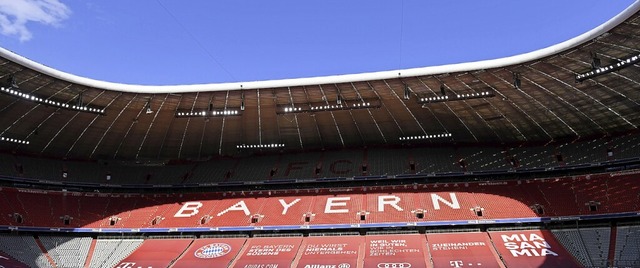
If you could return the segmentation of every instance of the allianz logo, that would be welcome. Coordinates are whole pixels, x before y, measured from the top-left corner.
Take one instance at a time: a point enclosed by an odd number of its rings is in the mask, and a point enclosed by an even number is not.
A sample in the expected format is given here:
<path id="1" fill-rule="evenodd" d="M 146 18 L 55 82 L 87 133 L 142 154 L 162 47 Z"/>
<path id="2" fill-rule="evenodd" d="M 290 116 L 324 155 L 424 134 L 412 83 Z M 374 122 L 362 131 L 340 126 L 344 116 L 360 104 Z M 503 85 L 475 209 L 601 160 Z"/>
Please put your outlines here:
<path id="1" fill-rule="evenodd" d="M 304 268 L 350 268 L 350 264 L 346 263 L 342 263 L 337 265 L 312 264 L 305 265 Z"/>

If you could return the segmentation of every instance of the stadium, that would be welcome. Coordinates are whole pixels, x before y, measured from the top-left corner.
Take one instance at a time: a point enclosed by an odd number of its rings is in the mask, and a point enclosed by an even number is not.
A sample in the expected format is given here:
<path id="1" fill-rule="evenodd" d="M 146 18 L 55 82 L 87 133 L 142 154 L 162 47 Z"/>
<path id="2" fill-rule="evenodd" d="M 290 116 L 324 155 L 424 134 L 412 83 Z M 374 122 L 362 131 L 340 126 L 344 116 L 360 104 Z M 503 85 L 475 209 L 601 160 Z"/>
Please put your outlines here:
<path id="1" fill-rule="evenodd" d="M 62 72 L 0 47 L 0 267 L 106 267 L 129 268 L 167 267 L 322 268 L 515 267 L 640 267 L 640 65 L 640 2 L 636 2 L 604 24 L 567 41 L 535 51 L 506 58 L 438 66 L 356 74 L 263 81 L 169 86 L 147 86 L 104 82 Z"/>

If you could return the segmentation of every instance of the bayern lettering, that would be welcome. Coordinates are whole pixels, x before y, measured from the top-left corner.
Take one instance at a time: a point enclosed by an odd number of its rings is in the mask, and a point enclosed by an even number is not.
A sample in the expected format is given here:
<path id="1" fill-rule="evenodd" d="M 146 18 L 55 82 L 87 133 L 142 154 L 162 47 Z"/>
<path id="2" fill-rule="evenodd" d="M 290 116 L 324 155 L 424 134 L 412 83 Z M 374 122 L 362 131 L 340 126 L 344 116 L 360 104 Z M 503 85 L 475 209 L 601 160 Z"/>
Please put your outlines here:
<path id="1" fill-rule="evenodd" d="M 433 202 L 434 209 L 438 210 L 442 209 L 440 207 L 440 202 L 441 202 L 451 208 L 456 209 L 460 209 L 460 205 L 455 194 L 456 193 L 449 193 L 451 201 L 448 201 L 445 199 L 436 194 L 431 194 L 432 204 Z"/>
<path id="2" fill-rule="evenodd" d="M 328 198 L 325 207 L 324 213 L 328 214 L 333 213 L 348 213 L 348 209 L 345 208 L 341 209 L 335 209 L 333 208 L 339 206 L 343 206 L 343 207 L 347 205 L 346 202 L 350 200 L 350 197 L 336 197 L 334 198 Z M 344 202 L 336 202 L 338 201 L 346 201 Z"/>
<path id="3" fill-rule="evenodd" d="M 283 199 L 279 199 L 279 202 L 283 207 L 282 215 L 286 215 L 287 212 L 289 208 L 299 202 L 301 199 L 297 198 L 299 199 L 296 199 L 290 203 L 288 205 Z"/>
<path id="4" fill-rule="evenodd" d="M 230 211 L 243 211 L 246 216 L 250 215 L 250 212 L 246 205 L 244 201 L 239 201 L 239 202 L 224 210 L 217 214 L 218 218 L 219 217 L 225 214 Z"/>
<path id="5" fill-rule="evenodd" d="M 380 212 L 384 212 L 384 209 L 385 205 L 389 205 L 398 211 L 403 211 L 402 207 L 397 206 L 401 199 L 400 197 L 391 195 L 392 196 L 378 196 L 378 211 Z"/>
<path id="6" fill-rule="evenodd" d="M 330 214 L 349 213 L 350 211 L 348 202 L 351 201 L 351 197 L 330 197 L 326 199 L 324 210 L 324 214 Z M 401 206 L 402 198 L 395 195 L 381 195 L 377 197 L 377 212 L 383 212 L 391 210 L 400 211 L 406 209 Z M 460 209 L 460 204 L 455 193 L 449 193 L 449 200 L 435 193 L 430 193 L 432 205 L 435 210 L 440 210 L 443 205 L 451 209 Z M 200 209 L 204 206 L 202 202 L 196 201 L 185 202 L 180 209 L 173 216 L 177 218 L 188 218 L 196 215 L 200 213 Z M 216 214 L 219 217 L 231 212 L 241 212 L 247 216 L 251 215 L 251 211 L 243 199 L 230 206 Z M 300 203 L 301 199 L 297 198 L 288 203 L 283 199 L 278 199 L 279 204 L 283 207 L 281 215 L 287 215 L 289 209 Z"/>
<path id="7" fill-rule="evenodd" d="M 190 217 L 195 215 L 199 213 L 198 209 L 202 207 L 204 205 L 200 202 L 186 202 L 181 208 L 174 216 L 175 217 Z"/>

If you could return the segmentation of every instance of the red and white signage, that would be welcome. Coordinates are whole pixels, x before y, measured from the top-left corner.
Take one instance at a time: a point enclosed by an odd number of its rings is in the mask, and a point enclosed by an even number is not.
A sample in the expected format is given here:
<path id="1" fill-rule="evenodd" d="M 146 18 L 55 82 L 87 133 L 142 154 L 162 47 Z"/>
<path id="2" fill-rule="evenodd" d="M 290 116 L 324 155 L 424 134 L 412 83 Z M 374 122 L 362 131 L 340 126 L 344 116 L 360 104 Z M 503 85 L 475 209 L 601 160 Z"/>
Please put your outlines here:
<path id="1" fill-rule="evenodd" d="M 244 244 L 247 239 L 241 238 L 213 238 L 209 239 L 201 239 L 195 240 L 182 256 L 172 267 L 177 268 L 208 267 L 227 267 L 236 256 Z"/>
<path id="2" fill-rule="evenodd" d="M 250 239 L 244 250 L 241 254 L 238 260 L 233 266 L 235 268 L 279 268 L 290 267 L 297 253 L 303 237 L 269 237 L 267 238 L 254 238 Z"/>
<path id="3" fill-rule="evenodd" d="M 513 231 L 491 232 L 489 233 L 494 244 L 500 254 L 508 267 L 536 268 L 573 267 L 582 267 L 574 259 L 560 244 L 555 238 L 550 231 L 544 230 L 521 230 L 519 231 Z"/>
<path id="4" fill-rule="evenodd" d="M 335 237 L 328 236 L 324 237 L 308 237 L 304 239 L 305 245 L 301 252 L 301 257 L 296 268 L 357 268 L 357 261 L 359 258 L 360 245 L 364 242 L 364 238 L 360 236 L 345 236 Z"/>
<path id="5" fill-rule="evenodd" d="M 414 234 L 406 235 L 376 235 L 366 236 L 366 251 L 364 261 L 364 268 L 427 268 L 425 250 L 426 240 L 424 235 Z"/>
<path id="6" fill-rule="evenodd" d="M 130 255 L 114 267 L 116 268 L 155 268 L 166 267 L 182 253 L 192 240 L 190 239 L 148 239 L 143 242 L 143 244 Z"/>
<path id="7" fill-rule="evenodd" d="M 435 268 L 442 267 L 468 267 L 497 268 L 501 267 L 498 262 L 497 257 L 492 248 L 490 240 L 486 233 L 435 233 L 431 234 L 427 234 L 427 242 L 432 261 Z"/>

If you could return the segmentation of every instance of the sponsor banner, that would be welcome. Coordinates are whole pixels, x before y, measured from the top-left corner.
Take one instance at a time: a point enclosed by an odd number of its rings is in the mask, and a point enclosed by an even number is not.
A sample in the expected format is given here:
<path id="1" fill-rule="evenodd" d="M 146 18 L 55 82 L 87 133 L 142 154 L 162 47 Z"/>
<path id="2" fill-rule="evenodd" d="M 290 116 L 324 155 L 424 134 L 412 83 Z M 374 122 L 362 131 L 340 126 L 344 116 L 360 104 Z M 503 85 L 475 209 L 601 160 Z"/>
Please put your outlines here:
<path id="1" fill-rule="evenodd" d="M 189 248 L 185 252 L 182 256 L 172 267 L 177 268 L 208 267 L 227 267 L 236 256 L 244 244 L 247 239 L 241 238 L 213 238 L 209 239 L 199 239 L 193 242 Z"/>
<path id="2" fill-rule="evenodd" d="M 550 231 L 544 230 L 519 230 L 513 231 L 488 232 L 496 248 L 501 255 L 508 267 L 537 268 L 552 267 L 582 267 L 576 263 L 574 259 L 560 244 L 555 238 Z"/>
<path id="3" fill-rule="evenodd" d="M 180 256 L 180 255 L 187 247 L 192 240 L 190 239 L 148 239 L 143 242 L 141 246 L 130 255 L 119 263 L 115 268 L 161 268 L 168 267 L 171 262 Z"/>
<path id="4" fill-rule="evenodd" d="M 357 268 L 357 262 L 359 255 L 359 249 L 360 245 L 364 240 L 364 238 L 359 236 L 346 236 L 334 237 L 329 236 L 325 237 L 309 237 L 305 238 L 305 245 L 303 249 L 301 249 L 301 257 L 296 268 Z"/>
<path id="5" fill-rule="evenodd" d="M 427 234 L 427 245 L 433 262 L 434 268 L 443 267 L 477 267 L 490 268 L 492 267 L 499 268 L 500 266 L 497 261 L 496 256 L 492 250 L 490 240 L 486 233 L 436 233 L 432 234 Z"/>
<path id="6" fill-rule="evenodd" d="M 426 262 L 425 251 L 426 240 L 424 235 L 414 234 L 406 235 L 376 235 L 366 236 L 366 249 L 364 261 L 364 268 L 427 268 Z"/>
<path id="7" fill-rule="evenodd" d="M 14 259 L 9 255 L 1 251 L 0 252 L 0 268 L 29 268 L 29 266 L 24 264 L 23 263 L 19 261 Z"/>
<path id="8" fill-rule="evenodd" d="M 263 237 L 261 238 L 253 238 L 249 240 L 238 260 L 233 267 L 238 268 L 289 268 L 297 253 L 303 237 Z"/>

